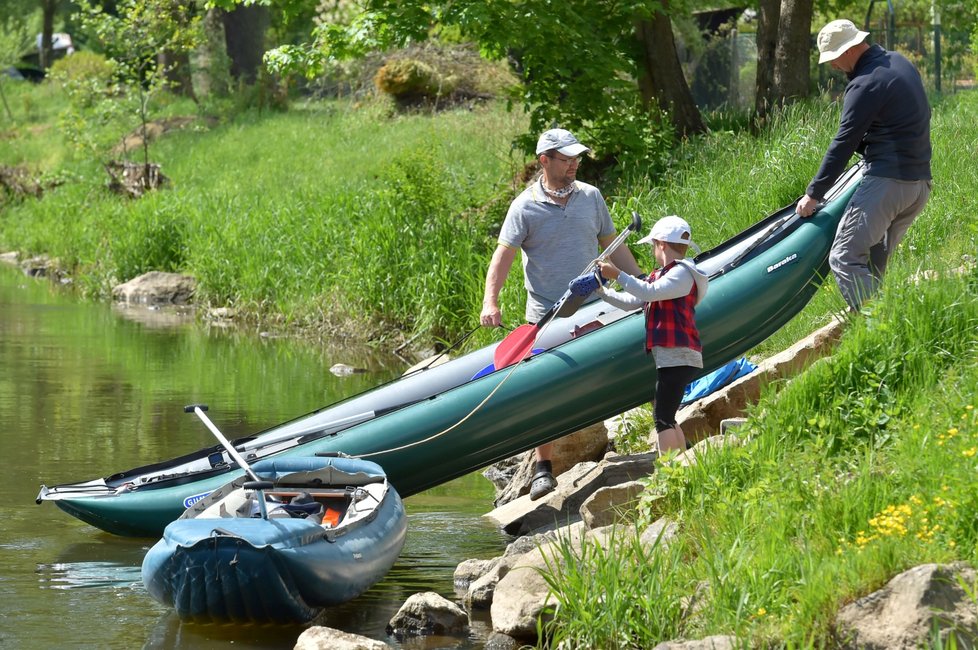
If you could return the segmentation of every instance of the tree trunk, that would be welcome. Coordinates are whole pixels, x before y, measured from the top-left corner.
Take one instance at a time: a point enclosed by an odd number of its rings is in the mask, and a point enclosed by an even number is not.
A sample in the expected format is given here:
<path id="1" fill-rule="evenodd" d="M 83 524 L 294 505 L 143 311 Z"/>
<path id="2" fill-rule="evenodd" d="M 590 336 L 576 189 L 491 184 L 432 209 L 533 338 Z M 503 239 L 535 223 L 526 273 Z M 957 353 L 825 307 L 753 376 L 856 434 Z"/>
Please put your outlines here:
<path id="1" fill-rule="evenodd" d="M 53 27 L 56 8 L 57 0 L 41 0 L 42 18 L 42 38 L 39 53 L 39 62 L 41 69 L 47 70 L 53 62 Z"/>
<path id="2" fill-rule="evenodd" d="M 170 91 L 181 96 L 196 100 L 192 82 L 189 52 L 177 53 L 165 51 L 158 54 L 157 61 L 164 73 Z"/>
<path id="3" fill-rule="evenodd" d="M 757 52 L 757 69 L 756 73 L 754 110 L 755 112 L 754 127 L 759 130 L 766 125 L 770 111 L 774 103 L 773 94 L 775 57 L 781 6 L 780 0 L 759 0 L 756 38 Z"/>
<path id="4" fill-rule="evenodd" d="M 781 106 L 809 95 L 811 51 L 812 47 L 811 29 L 813 13 L 813 0 L 782 0 L 778 32 L 778 40 L 775 55 L 773 98 Z"/>
<path id="5" fill-rule="evenodd" d="M 655 12 L 650 20 L 639 20 L 636 25 L 637 37 L 640 43 L 642 55 L 640 62 L 643 70 L 638 83 L 643 101 L 649 107 L 654 100 L 660 109 L 669 115 L 678 136 L 685 137 L 706 130 L 699 110 L 694 101 L 679 61 L 668 11 L 668 3 L 664 1 L 661 10 Z"/>
<path id="6" fill-rule="evenodd" d="M 211 96 L 226 97 L 231 91 L 230 62 L 227 52 L 226 38 L 221 9 L 212 8 L 207 11 L 203 18 L 202 27 L 204 38 L 193 55 L 194 66 L 193 83 L 197 96 L 203 98 Z"/>
<path id="7" fill-rule="evenodd" d="M 248 84 L 252 84 L 256 81 L 264 52 L 265 33 L 270 21 L 269 11 L 267 7 L 256 4 L 246 6 L 242 4 L 231 11 L 223 14 L 227 52 L 231 62 L 231 73 L 235 78 Z"/>

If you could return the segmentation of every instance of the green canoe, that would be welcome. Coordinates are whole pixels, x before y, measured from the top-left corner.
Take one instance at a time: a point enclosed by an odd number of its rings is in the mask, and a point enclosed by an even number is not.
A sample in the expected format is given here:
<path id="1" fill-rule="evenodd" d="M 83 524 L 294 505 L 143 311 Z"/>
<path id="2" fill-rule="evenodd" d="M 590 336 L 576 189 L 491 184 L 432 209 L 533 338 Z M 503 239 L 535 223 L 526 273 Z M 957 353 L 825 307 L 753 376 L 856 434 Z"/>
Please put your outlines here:
<path id="1" fill-rule="evenodd" d="M 644 350 L 644 321 L 640 311 L 625 313 L 599 301 L 584 306 L 571 317 L 551 320 L 534 346 L 543 350 L 515 366 L 487 373 L 495 345 L 410 375 L 234 443 L 248 462 L 270 457 L 312 456 L 324 452 L 341 452 L 381 464 L 393 486 L 404 498 L 650 401 L 655 379 L 654 363 Z M 695 311 L 704 349 L 704 375 L 749 351 L 801 311 L 828 273 L 827 257 L 841 214 L 863 175 L 860 164 L 845 173 L 829 193 L 824 208 L 811 218 L 799 219 L 790 205 L 694 260 L 711 278 L 708 294 Z M 37 502 L 52 501 L 69 514 L 116 535 L 157 536 L 190 505 L 242 472 L 218 445 L 174 459 L 88 481 L 41 487 Z"/>

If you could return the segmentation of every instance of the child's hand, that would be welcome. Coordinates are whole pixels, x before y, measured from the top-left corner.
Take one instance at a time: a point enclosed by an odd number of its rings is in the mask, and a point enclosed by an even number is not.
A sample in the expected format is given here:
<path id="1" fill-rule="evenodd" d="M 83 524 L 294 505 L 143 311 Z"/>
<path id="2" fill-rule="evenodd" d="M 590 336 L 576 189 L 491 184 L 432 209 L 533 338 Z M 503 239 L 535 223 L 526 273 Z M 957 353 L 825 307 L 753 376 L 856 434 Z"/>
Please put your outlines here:
<path id="1" fill-rule="evenodd" d="M 609 280 L 617 280 L 620 272 L 618 268 L 613 264 L 606 261 L 598 262 L 599 266 L 599 270 L 602 277 Z"/>

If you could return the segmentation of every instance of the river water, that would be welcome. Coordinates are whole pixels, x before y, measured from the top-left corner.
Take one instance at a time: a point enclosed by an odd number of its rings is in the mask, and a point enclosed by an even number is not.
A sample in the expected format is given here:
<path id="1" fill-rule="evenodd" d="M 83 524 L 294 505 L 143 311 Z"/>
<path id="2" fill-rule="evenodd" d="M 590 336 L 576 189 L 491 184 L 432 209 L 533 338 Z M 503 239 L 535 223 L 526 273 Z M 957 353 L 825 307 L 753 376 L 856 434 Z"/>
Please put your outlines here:
<path id="1" fill-rule="evenodd" d="M 351 348 L 323 349 L 288 340 L 210 329 L 179 315 L 80 302 L 43 280 L 28 279 L 13 268 L 0 267 L 0 454 L 0 648 L 237 649 L 291 648 L 304 626 L 207 625 L 184 623 L 146 593 L 139 576 L 143 555 L 156 540 L 114 537 L 67 515 L 50 503 L 34 504 L 39 486 L 96 478 L 215 444 L 199 420 L 182 412 L 184 404 L 208 403 L 211 418 L 229 439 L 250 434 L 394 378 L 406 368 L 402 361 Z M 473 474 L 405 500 L 410 525 L 404 550 L 388 576 L 359 598 L 328 611 L 314 622 L 414 650 L 439 648 L 480 649 L 490 632 L 486 619 L 475 616 L 466 637 L 398 641 L 383 628 L 408 596 L 428 590 L 456 600 L 451 576 L 460 560 L 500 555 L 508 539 L 482 515 L 492 507 L 493 488 L 482 475 Z M 328 371 L 335 362 L 366 370 L 339 378 Z"/>

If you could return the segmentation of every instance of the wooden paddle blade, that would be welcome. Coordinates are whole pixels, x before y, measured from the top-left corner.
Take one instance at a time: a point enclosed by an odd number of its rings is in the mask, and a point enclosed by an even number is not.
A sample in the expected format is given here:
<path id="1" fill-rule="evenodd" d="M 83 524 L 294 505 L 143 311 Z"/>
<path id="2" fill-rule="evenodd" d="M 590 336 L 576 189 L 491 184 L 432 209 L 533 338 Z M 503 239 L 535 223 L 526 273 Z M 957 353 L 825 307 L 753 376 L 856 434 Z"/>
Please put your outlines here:
<path id="1" fill-rule="evenodd" d="M 525 324 L 515 329 L 502 341 L 498 344 L 494 353 L 494 364 L 496 371 L 523 360 L 529 356 L 539 330 L 539 325 Z"/>

